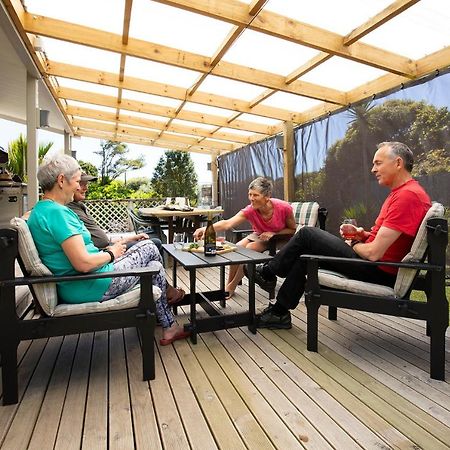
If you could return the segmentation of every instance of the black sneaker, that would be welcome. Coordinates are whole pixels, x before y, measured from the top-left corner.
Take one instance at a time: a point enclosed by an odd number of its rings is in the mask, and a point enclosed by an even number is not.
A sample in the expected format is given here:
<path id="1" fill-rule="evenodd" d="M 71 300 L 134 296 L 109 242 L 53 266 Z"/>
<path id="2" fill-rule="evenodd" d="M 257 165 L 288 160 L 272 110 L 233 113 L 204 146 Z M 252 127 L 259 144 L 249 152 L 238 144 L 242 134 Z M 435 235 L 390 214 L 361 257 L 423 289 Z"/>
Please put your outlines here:
<path id="1" fill-rule="evenodd" d="M 264 263 L 255 265 L 255 283 L 259 285 L 262 289 L 270 293 L 271 293 L 275 290 L 277 279 L 275 275 L 269 278 L 263 275 Z M 247 265 L 244 265 L 244 273 L 247 278 L 249 278 L 248 272 Z"/>
<path id="2" fill-rule="evenodd" d="M 288 329 L 292 328 L 291 315 L 289 311 L 281 315 L 275 314 L 273 310 L 273 306 L 270 304 L 261 314 L 257 315 L 257 328 L 282 329 Z"/>

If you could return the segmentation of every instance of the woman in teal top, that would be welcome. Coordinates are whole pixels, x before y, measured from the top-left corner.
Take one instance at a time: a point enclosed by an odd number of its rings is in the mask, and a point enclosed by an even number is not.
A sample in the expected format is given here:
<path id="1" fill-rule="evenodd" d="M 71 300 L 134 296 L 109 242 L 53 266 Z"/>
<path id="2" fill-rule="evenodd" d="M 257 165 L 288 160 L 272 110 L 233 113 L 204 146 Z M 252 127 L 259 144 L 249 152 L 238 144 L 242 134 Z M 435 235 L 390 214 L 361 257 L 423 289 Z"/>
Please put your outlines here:
<path id="1" fill-rule="evenodd" d="M 147 267 L 156 261 L 161 263 L 161 256 L 153 242 L 147 239 L 139 242 L 127 251 L 126 245 L 121 242 L 116 242 L 102 251 L 94 246 L 89 232 L 77 215 L 65 205 L 73 200 L 73 195 L 79 188 L 81 170 L 76 160 L 68 155 L 57 155 L 49 160 L 45 160 L 38 170 L 37 178 L 44 193 L 42 200 L 35 205 L 28 220 L 28 224 L 40 257 L 53 274 L 60 276 L 91 272 L 102 272 L 118 270 L 129 270 L 140 267 Z M 134 276 L 103 278 L 88 280 L 57 282 L 57 289 L 60 300 L 65 303 L 99 302 L 113 298 L 129 290 L 138 283 L 139 278 Z M 157 315 L 163 327 L 163 337 L 160 342 L 163 346 L 189 335 L 176 322 L 167 301 L 167 291 L 168 287 L 164 271 L 161 264 L 156 264 L 160 271 L 154 278 L 154 284 L 161 289 L 162 295 L 156 303 Z"/>

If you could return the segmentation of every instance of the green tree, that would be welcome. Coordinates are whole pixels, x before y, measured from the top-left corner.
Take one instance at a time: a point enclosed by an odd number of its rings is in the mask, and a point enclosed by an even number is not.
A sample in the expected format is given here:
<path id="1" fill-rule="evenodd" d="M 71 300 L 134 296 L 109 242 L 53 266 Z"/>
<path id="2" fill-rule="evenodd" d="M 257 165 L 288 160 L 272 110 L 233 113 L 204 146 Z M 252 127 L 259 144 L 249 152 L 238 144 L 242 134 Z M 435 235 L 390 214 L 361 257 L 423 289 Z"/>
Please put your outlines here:
<path id="1" fill-rule="evenodd" d="M 320 203 L 326 205 L 329 209 L 329 214 L 327 222 L 332 230 L 337 227 L 343 210 L 361 202 L 367 209 L 367 225 L 373 223 L 376 212 L 386 194 L 384 189 L 379 187 L 374 179 L 369 177 L 369 188 L 365 189 L 366 181 L 365 174 L 369 173 L 371 168 L 371 159 L 376 149 L 377 144 L 384 141 L 400 141 L 409 146 L 417 159 L 421 155 L 437 149 L 450 150 L 450 113 L 446 107 L 438 108 L 427 103 L 408 100 L 390 100 L 368 110 L 350 123 L 344 138 L 338 141 L 329 149 L 323 170 L 325 175 L 320 194 Z M 362 165 L 361 151 L 364 146 L 370 155 L 366 167 Z M 429 157 L 428 164 L 423 163 L 422 168 L 427 165 L 428 170 L 433 163 Z"/>
<path id="2" fill-rule="evenodd" d="M 195 170 L 194 164 L 189 153 L 176 151 L 166 151 L 159 161 L 156 167 L 151 181 L 153 189 L 159 196 L 166 197 L 184 196 L 190 199 L 194 204 L 197 198 L 197 187 L 198 179 Z"/>
<path id="3" fill-rule="evenodd" d="M 427 152 L 423 153 L 417 156 L 413 169 L 412 174 L 415 177 L 426 175 L 430 175 L 443 172 L 450 173 L 450 151 L 443 149 L 437 149 Z"/>
<path id="4" fill-rule="evenodd" d="M 142 168 L 145 164 L 143 155 L 141 155 L 135 159 L 131 159 L 125 158 L 129 151 L 127 144 L 106 140 L 108 141 L 101 141 L 101 150 L 93 152 L 101 157 L 100 174 L 100 184 L 105 185 L 118 178 L 122 174 L 128 171 L 133 171 Z"/>
<path id="5" fill-rule="evenodd" d="M 78 162 L 83 172 L 89 175 L 96 177 L 98 177 L 98 171 L 97 167 L 93 164 L 89 162 L 81 161 L 83 160 L 78 160 Z"/>
<path id="6" fill-rule="evenodd" d="M 130 198 L 131 194 L 131 190 L 120 180 L 114 180 L 107 184 L 103 185 L 99 183 L 90 183 L 89 190 L 87 195 L 87 199 L 91 200 L 104 199 L 123 199 Z"/>
<path id="7" fill-rule="evenodd" d="M 15 175 L 19 176 L 22 180 L 27 181 L 26 169 L 27 139 L 21 133 L 18 138 L 8 144 L 8 163 L 7 170 Z M 54 143 L 50 142 L 46 144 L 39 144 L 38 151 L 38 163 L 40 164 L 42 160 Z"/>

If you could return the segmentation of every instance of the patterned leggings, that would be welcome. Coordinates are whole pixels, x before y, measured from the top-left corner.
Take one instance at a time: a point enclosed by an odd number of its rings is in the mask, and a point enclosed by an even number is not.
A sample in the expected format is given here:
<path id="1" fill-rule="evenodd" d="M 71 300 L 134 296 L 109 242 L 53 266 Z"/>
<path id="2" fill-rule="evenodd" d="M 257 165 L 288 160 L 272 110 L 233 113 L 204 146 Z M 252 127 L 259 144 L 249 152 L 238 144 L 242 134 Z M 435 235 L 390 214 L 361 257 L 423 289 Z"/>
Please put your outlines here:
<path id="1" fill-rule="evenodd" d="M 138 242 L 127 250 L 122 256 L 114 261 L 114 270 L 131 270 L 134 268 L 150 266 L 152 261 L 156 261 L 162 264 L 162 258 L 157 248 L 151 240 L 146 240 Z M 171 310 L 167 302 L 166 292 L 167 284 L 164 269 L 161 264 L 159 272 L 153 276 L 153 283 L 160 288 L 162 293 L 160 298 L 156 302 L 156 314 L 163 328 L 169 328 L 175 321 Z M 131 276 L 113 278 L 111 283 L 108 289 L 102 297 L 102 301 L 108 300 L 117 296 L 133 288 L 139 281 L 139 277 Z"/>

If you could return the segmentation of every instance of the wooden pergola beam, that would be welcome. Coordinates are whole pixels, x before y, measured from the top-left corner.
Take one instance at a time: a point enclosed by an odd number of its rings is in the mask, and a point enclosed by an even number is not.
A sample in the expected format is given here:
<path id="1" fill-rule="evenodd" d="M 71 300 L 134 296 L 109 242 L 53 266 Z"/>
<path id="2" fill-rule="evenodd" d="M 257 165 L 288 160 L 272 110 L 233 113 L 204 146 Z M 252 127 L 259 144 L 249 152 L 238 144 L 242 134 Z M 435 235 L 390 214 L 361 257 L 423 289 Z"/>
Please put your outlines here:
<path id="1" fill-rule="evenodd" d="M 185 99 L 188 94 L 186 89 L 174 86 L 133 77 L 126 76 L 122 82 L 119 81 L 118 74 L 54 61 L 47 61 L 46 70 L 47 75 L 66 78 L 125 89 L 133 91 L 162 96 L 182 101 Z M 282 121 L 291 120 L 298 123 L 302 121 L 302 117 L 301 113 L 274 107 L 261 105 L 253 106 L 252 103 L 237 99 L 204 92 L 198 91 L 188 98 L 189 102 L 226 109 Z"/>
<path id="2" fill-rule="evenodd" d="M 415 67 L 410 59 L 367 44 L 356 42 L 350 46 L 344 45 L 344 37 L 336 33 L 271 12 L 262 10 L 249 26 L 250 29 L 282 39 L 313 48 L 317 50 L 365 64 L 386 71 L 412 78 L 415 76 Z M 154 0 L 161 3 L 183 9 L 237 25 L 248 23 L 248 5 L 237 0 L 228 0 L 224 2 L 205 0 Z"/>
<path id="3" fill-rule="evenodd" d="M 182 111 L 178 118 L 182 120 L 229 128 L 262 134 L 261 139 L 273 134 L 274 127 L 243 121 L 238 121 L 228 124 L 226 119 L 219 116 L 207 115 L 191 111 Z M 71 88 L 59 88 L 57 94 L 62 98 L 77 101 L 84 103 L 104 106 L 113 108 L 117 108 L 117 98 L 102 94 L 97 94 Z M 175 112 L 173 108 L 166 107 L 127 99 L 122 99 L 120 106 L 121 109 L 151 114 L 166 117 L 173 117 Z"/>
<path id="4" fill-rule="evenodd" d="M 126 126 L 120 125 L 116 128 L 115 124 L 82 119 L 75 119 L 73 122 L 73 127 L 78 128 L 96 130 L 112 133 L 118 132 L 118 134 L 144 138 L 154 142 L 161 138 L 160 140 L 162 141 L 190 146 L 198 144 L 197 139 L 185 136 L 173 134 L 166 132 L 160 135 L 157 131 L 151 131 L 140 128 L 133 128 Z M 201 144 L 204 148 L 212 150 L 217 149 L 226 152 L 232 151 L 236 149 L 235 145 L 209 139 L 204 139 Z"/>
<path id="5" fill-rule="evenodd" d="M 128 115 L 121 113 L 119 120 L 119 125 L 126 125 L 137 126 L 158 131 L 159 132 L 166 130 L 170 132 L 189 135 L 222 140 L 245 145 L 260 139 L 260 137 L 243 136 L 236 134 L 221 132 L 217 132 L 213 133 L 200 127 L 194 128 L 184 125 L 171 123 L 167 128 L 167 121 L 161 121 Z M 83 118 L 87 118 L 109 122 L 116 122 L 115 114 L 109 112 L 76 106 L 67 106 L 66 113 L 71 116 Z"/>
<path id="6" fill-rule="evenodd" d="M 24 29 L 28 32 L 70 42 L 136 57 L 161 63 L 227 78 L 237 81 L 246 82 L 260 86 L 342 105 L 346 104 L 346 98 L 344 93 L 334 89 L 302 81 L 296 81 L 287 86 L 283 76 L 268 72 L 222 61 L 210 71 L 210 58 L 200 55 L 137 39 L 130 38 L 127 45 L 122 44 L 120 35 L 51 18 L 27 13 L 23 25 Z M 258 20 L 258 15 L 253 21 Z"/>

